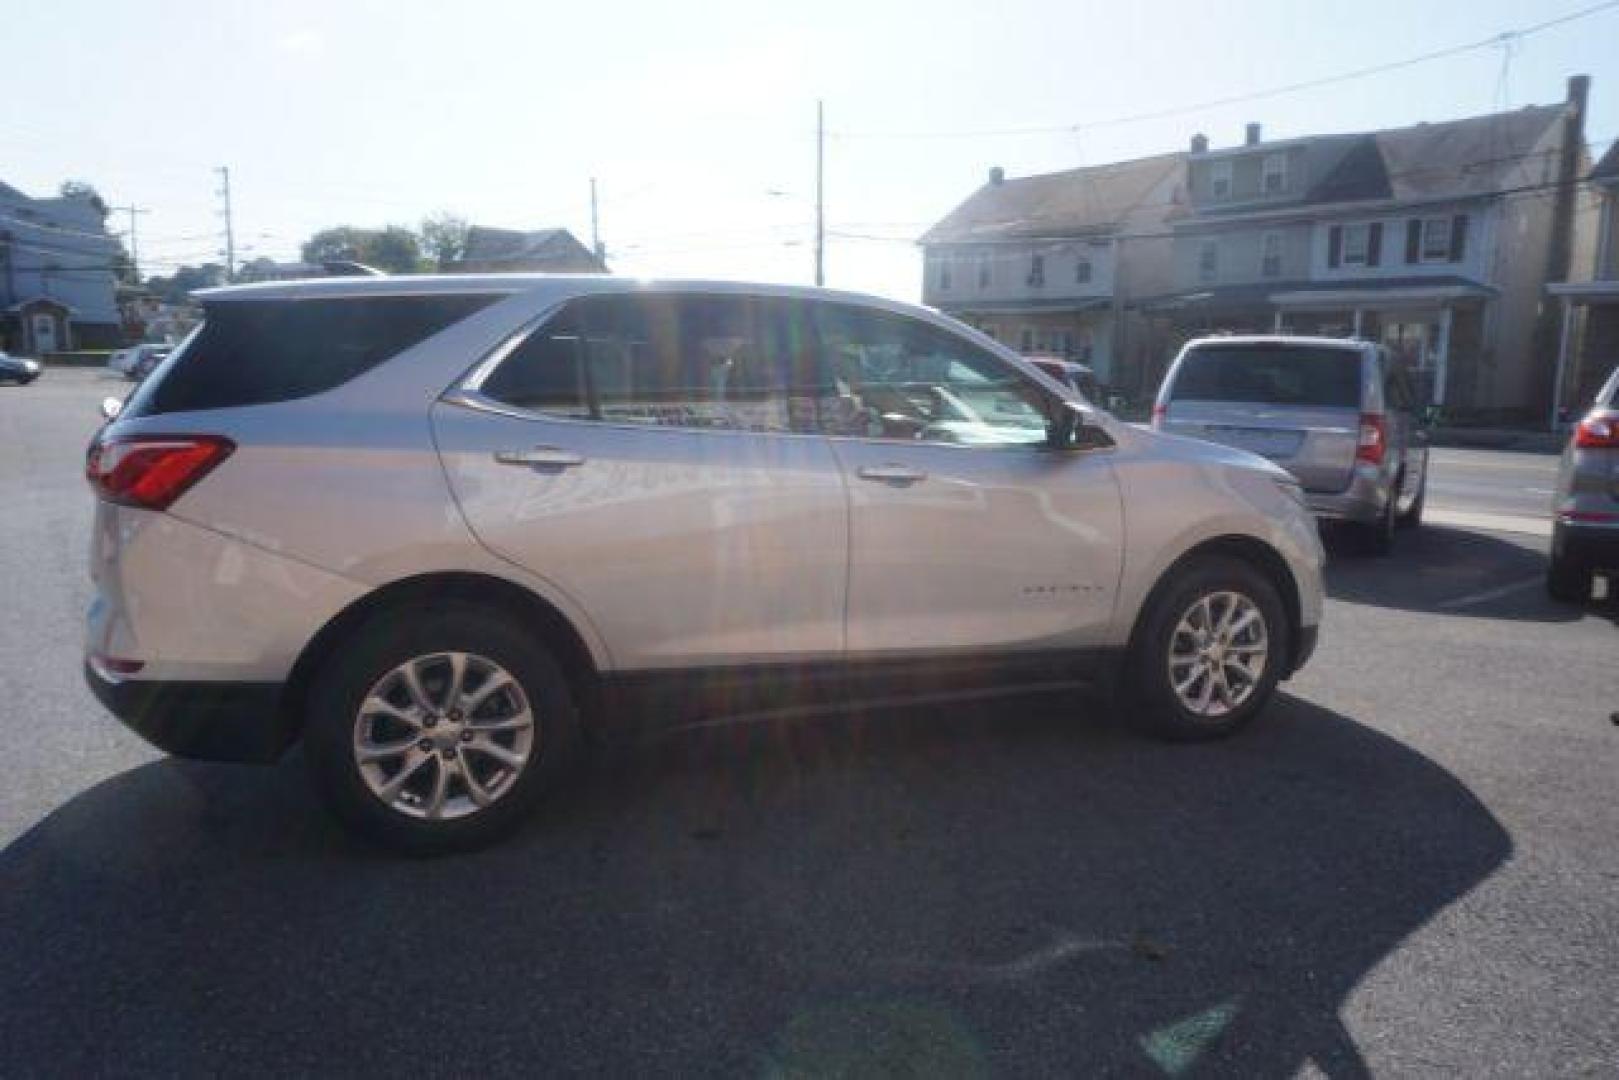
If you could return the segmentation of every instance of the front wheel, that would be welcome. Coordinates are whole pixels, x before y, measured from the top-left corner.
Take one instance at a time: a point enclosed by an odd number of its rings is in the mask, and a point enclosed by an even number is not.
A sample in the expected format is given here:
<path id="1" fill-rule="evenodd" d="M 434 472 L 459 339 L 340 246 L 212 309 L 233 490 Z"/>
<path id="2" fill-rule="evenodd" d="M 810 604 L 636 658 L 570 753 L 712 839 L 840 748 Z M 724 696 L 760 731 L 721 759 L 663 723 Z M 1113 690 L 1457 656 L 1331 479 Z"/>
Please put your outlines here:
<path id="1" fill-rule="evenodd" d="M 305 735 L 308 760 L 319 791 L 340 821 L 369 840 L 412 854 L 434 854 L 480 847 L 513 829 L 539 797 L 555 783 L 572 756 L 579 725 L 569 684 L 546 648 L 497 613 L 476 607 L 393 609 L 369 620 L 337 648 L 313 683 Z"/>
<path id="2" fill-rule="evenodd" d="M 1290 652 L 1290 629 L 1278 591 L 1268 577 L 1249 563 L 1225 556 L 1203 556 L 1182 566 L 1152 596 L 1135 633 L 1127 666 L 1127 700 L 1133 723 L 1152 734 L 1174 740 L 1198 740 L 1228 735 L 1248 723 L 1270 701 Z"/>

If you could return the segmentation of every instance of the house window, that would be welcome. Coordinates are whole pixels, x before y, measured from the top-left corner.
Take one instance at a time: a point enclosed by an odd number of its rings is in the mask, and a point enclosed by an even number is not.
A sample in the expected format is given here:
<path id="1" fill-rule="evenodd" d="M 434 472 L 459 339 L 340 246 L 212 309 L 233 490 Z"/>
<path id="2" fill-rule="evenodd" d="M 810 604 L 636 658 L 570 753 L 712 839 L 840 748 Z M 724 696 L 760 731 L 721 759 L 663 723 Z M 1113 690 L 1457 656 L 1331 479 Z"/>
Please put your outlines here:
<path id="1" fill-rule="evenodd" d="M 1019 350 L 1022 354 L 1029 355 L 1034 353 L 1034 331 L 1032 327 L 1025 326 L 1020 329 L 1020 348 Z"/>
<path id="2" fill-rule="evenodd" d="M 990 288 L 992 281 L 992 261 L 987 257 L 981 257 L 978 261 L 978 271 L 977 276 L 979 289 L 984 290 Z"/>
<path id="3" fill-rule="evenodd" d="M 1063 357 L 1071 357 L 1074 352 L 1074 341 L 1073 332 L 1069 330 L 1062 330 L 1057 333 L 1056 344 L 1057 350 Z"/>
<path id="4" fill-rule="evenodd" d="M 1211 164 L 1211 194 L 1214 199 L 1221 200 L 1230 198 L 1232 190 L 1232 162 L 1228 159 L 1216 161 Z"/>
<path id="5" fill-rule="evenodd" d="M 1431 217 L 1423 219 L 1422 230 L 1421 256 L 1423 261 L 1448 261 L 1451 254 L 1452 219 L 1448 217 Z"/>
<path id="6" fill-rule="evenodd" d="M 1342 264 L 1347 265 L 1365 266 L 1369 260 L 1369 227 L 1365 224 L 1352 224 L 1344 227 L 1343 233 Z"/>
<path id="7" fill-rule="evenodd" d="M 952 266 L 948 260 L 941 260 L 938 265 L 938 289 L 942 292 L 950 291 L 952 284 Z"/>
<path id="8" fill-rule="evenodd" d="M 1281 277 L 1282 267 L 1282 234 L 1275 232 L 1269 232 L 1262 235 L 1260 272 L 1262 277 L 1271 278 Z"/>
<path id="9" fill-rule="evenodd" d="M 1027 279 L 1027 284 L 1032 287 L 1043 287 L 1045 279 L 1045 264 L 1043 255 L 1036 254 L 1031 257 L 1030 268 Z"/>
<path id="10" fill-rule="evenodd" d="M 1086 284 L 1091 282 L 1093 270 L 1091 261 L 1087 258 L 1081 255 L 1076 265 L 1076 272 L 1075 279 L 1077 284 Z"/>
<path id="11" fill-rule="evenodd" d="M 1216 241 L 1208 240 L 1202 243 L 1199 253 L 1199 278 L 1205 282 L 1210 282 L 1216 279 L 1218 272 L 1218 247 Z"/>
<path id="12" fill-rule="evenodd" d="M 1265 155 L 1262 165 L 1262 190 L 1269 195 L 1284 192 L 1287 185 L 1287 159 L 1285 154 L 1276 153 Z"/>

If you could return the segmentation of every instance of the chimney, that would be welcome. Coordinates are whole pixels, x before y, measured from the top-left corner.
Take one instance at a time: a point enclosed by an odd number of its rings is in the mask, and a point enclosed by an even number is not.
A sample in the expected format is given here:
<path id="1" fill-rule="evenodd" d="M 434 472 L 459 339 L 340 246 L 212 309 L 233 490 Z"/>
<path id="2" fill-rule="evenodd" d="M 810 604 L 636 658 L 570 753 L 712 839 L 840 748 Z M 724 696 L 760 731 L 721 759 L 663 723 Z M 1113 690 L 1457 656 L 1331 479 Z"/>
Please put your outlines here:
<path id="1" fill-rule="evenodd" d="M 1567 102 L 1571 110 L 1579 120 L 1582 130 L 1584 116 L 1586 111 L 1590 81 L 1590 76 L 1585 74 L 1578 74 L 1569 77 L 1567 81 Z"/>
<path id="2" fill-rule="evenodd" d="M 1207 135 L 1200 133 L 1192 135 L 1190 142 L 1190 152 L 1196 154 L 1207 153 L 1209 146 Z"/>
<path id="3" fill-rule="evenodd" d="M 1004 182 L 1005 176 L 1004 167 L 996 166 L 989 169 L 989 182 L 991 185 L 998 186 Z"/>
<path id="4" fill-rule="evenodd" d="M 1261 125 L 1256 122 L 1249 122 L 1245 128 L 1245 145 L 1250 146 L 1257 146 L 1261 141 Z"/>

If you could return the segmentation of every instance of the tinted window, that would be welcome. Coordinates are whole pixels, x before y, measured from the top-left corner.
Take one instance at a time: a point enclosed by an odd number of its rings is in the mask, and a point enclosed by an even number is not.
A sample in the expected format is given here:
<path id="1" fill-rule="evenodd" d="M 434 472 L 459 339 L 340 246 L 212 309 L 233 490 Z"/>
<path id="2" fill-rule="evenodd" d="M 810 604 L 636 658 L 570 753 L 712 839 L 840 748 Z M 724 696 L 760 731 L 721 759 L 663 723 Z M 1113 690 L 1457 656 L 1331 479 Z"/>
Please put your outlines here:
<path id="1" fill-rule="evenodd" d="M 813 430 L 816 389 L 811 384 L 806 322 L 798 303 L 762 298 L 661 295 L 597 297 L 575 301 L 528 338 L 479 387 L 489 397 L 519 407 L 573 418 L 687 428 L 780 432 Z"/>
<path id="2" fill-rule="evenodd" d="M 1285 345 L 1220 345 L 1200 347 L 1188 353 L 1181 363 L 1171 390 L 1172 401 L 1232 402 L 1358 408 L 1360 403 L 1360 353 L 1351 349 Z"/>
<path id="3" fill-rule="evenodd" d="M 1006 363 L 969 342 L 923 322 L 868 309 L 839 305 L 823 305 L 818 320 L 823 363 L 834 384 L 819 402 L 823 425 L 828 434 L 994 446 L 1041 444 L 1047 440 L 1044 394 Z"/>
<path id="4" fill-rule="evenodd" d="M 302 300 L 230 301 L 207 305 L 204 324 L 168 361 L 160 376 L 143 385 L 130 403 L 135 415 L 230 407 L 290 400 L 329 390 L 361 374 L 493 302 L 496 296 L 456 296 Z"/>

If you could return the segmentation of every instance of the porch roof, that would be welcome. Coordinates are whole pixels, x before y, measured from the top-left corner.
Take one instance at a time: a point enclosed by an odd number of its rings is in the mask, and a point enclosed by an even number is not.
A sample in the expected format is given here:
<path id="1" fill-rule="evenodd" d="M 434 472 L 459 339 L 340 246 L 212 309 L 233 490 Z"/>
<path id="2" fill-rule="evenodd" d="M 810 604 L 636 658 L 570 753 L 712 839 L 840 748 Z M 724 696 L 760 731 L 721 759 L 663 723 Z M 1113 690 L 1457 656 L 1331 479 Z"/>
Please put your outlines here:
<path id="1" fill-rule="evenodd" d="M 1619 303 L 1619 279 L 1606 279 L 1583 282 L 1569 282 L 1551 283 L 1546 286 L 1547 292 L 1552 295 L 1565 298 L 1576 303 L 1597 304 Z"/>

